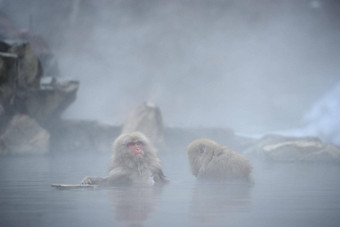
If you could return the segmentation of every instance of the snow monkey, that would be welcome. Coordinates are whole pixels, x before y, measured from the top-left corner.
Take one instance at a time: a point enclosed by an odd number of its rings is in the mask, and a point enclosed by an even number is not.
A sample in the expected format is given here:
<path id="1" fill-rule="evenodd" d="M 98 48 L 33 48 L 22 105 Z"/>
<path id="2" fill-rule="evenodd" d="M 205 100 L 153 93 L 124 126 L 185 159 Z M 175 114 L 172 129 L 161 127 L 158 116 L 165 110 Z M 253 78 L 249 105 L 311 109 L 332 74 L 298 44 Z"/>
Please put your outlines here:
<path id="1" fill-rule="evenodd" d="M 121 134 L 113 143 L 113 154 L 108 176 L 106 177 L 85 177 L 80 184 L 112 185 L 136 183 L 145 183 L 149 184 L 158 183 L 164 183 L 168 181 L 162 170 L 160 162 L 155 149 L 144 134 L 137 132 Z"/>
<path id="2" fill-rule="evenodd" d="M 191 169 L 193 175 L 199 179 L 223 180 L 236 179 L 241 179 L 250 180 L 250 175 L 252 168 L 249 160 L 241 154 L 234 151 L 226 147 L 219 144 L 212 140 L 203 138 L 195 140 L 188 145 L 187 152 Z"/>

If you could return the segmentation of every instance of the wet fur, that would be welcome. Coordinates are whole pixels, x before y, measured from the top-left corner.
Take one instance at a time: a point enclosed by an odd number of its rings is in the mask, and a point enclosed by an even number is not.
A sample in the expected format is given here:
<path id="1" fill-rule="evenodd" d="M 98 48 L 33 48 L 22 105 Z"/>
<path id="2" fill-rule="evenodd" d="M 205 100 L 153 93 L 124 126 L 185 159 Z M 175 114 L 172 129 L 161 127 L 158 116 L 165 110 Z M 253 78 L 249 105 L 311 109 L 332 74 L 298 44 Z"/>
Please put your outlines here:
<path id="1" fill-rule="evenodd" d="M 199 179 L 244 179 L 249 180 L 252 169 L 251 163 L 248 159 L 241 154 L 234 151 L 225 146 L 223 146 L 210 139 L 198 139 L 189 144 L 187 149 L 187 153 L 191 169 L 193 175 Z"/>
<path id="2" fill-rule="evenodd" d="M 135 183 L 152 183 L 151 181 L 158 183 L 164 183 L 168 181 L 163 173 L 159 159 L 155 148 L 151 144 L 145 135 L 139 132 L 132 132 L 123 134 L 118 137 L 113 144 L 113 153 L 111 165 L 109 171 L 109 176 L 104 178 L 88 177 L 88 179 L 84 178 L 81 184 L 98 184 L 105 185 Z M 138 141 L 143 142 L 143 155 L 135 155 L 132 150 L 127 147 L 127 143 Z"/>
<path id="3" fill-rule="evenodd" d="M 117 138 L 113 145 L 114 153 L 112 157 L 112 164 L 109 173 L 110 176 L 120 175 L 124 175 L 128 177 L 131 181 L 147 181 L 151 176 L 155 182 L 159 182 L 166 179 L 162 171 L 160 161 L 157 155 L 156 149 L 154 148 L 144 134 L 136 132 L 129 133 L 123 134 Z M 128 142 L 141 141 L 143 144 L 143 152 L 144 152 L 142 156 L 133 154 L 133 153 L 127 146 Z"/>

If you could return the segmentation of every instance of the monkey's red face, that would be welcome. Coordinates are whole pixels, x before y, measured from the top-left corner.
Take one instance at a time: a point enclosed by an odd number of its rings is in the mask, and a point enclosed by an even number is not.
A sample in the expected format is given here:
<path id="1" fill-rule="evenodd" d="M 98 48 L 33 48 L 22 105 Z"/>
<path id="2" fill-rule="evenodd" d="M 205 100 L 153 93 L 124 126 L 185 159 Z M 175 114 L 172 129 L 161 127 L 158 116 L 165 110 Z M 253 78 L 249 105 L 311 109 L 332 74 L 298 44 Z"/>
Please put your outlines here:
<path id="1" fill-rule="evenodd" d="M 138 154 L 143 154 L 143 143 L 139 141 L 134 141 L 136 142 L 131 142 L 127 144 L 127 146 L 131 151 L 132 149 L 133 153 L 137 155 Z"/>

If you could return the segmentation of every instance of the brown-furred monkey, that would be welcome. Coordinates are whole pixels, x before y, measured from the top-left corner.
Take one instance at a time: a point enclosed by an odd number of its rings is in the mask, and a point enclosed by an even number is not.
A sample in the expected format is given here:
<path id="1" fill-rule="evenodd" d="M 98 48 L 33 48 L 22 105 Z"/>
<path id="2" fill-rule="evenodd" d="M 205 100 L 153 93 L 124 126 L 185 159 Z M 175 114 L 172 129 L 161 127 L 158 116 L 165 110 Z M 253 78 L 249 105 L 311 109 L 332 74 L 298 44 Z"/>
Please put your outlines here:
<path id="1" fill-rule="evenodd" d="M 133 132 L 120 135 L 113 143 L 113 154 L 108 176 L 106 177 L 85 177 L 80 184 L 109 185 L 125 184 L 136 183 L 144 183 L 148 184 L 159 183 L 166 183 L 168 180 L 163 173 L 159 159 L 156 150 L 145 135 L 139 132 Z"/>
<path id="2" fill-rule="evenodd" d="M 203 138 L 195 140 L 188 145 L 187 152 L 191 169 L 193 175 L 199 179 L 212 180 L 242 180 L 251 180 L 250 175 L 252 168 L 250 161 L 246 157 L 239 153 L 232 150 L 225 146 L 219 144 L 212 140 Z"/>

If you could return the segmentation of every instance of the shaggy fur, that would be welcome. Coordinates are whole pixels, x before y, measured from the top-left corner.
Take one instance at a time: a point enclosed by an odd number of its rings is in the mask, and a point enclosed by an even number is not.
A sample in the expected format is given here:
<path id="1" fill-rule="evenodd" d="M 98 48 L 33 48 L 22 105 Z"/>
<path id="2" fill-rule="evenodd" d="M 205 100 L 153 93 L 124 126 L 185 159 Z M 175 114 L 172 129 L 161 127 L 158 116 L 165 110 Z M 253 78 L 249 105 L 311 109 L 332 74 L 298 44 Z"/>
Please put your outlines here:
<path id="1" fill-rule="evenodd" d="M 252 167 L 249 160 L 241 154 L 236 152 L 209 139 L 198 139 L 189 144 L 187 150 L 187 154 L 189 159 L 191 170 L 193 175 L 199 179 L 245 179 L 249 180 Z"/>
<path id="2" fill-rule="evenodd" d="M 111 166 L 109 170 L 109 176 L 104 178 L 96 177 L 85 177 L 82 182 L 82 184 L 95 184 L 106 185 L 126 183 L 163 183 L 167 182 L 167 180 L 163 173 L 160 162 L 155 149 L 151 144 L 144 134 L 136 132 L 122 134 L 118 137 L 113 144 L 113 154 L 112 159 Z M 135 153 L 127 147 L 127 143 L 139 141 L 143 144 L 143 153 L 140 155 L 133 154 Z"/>

